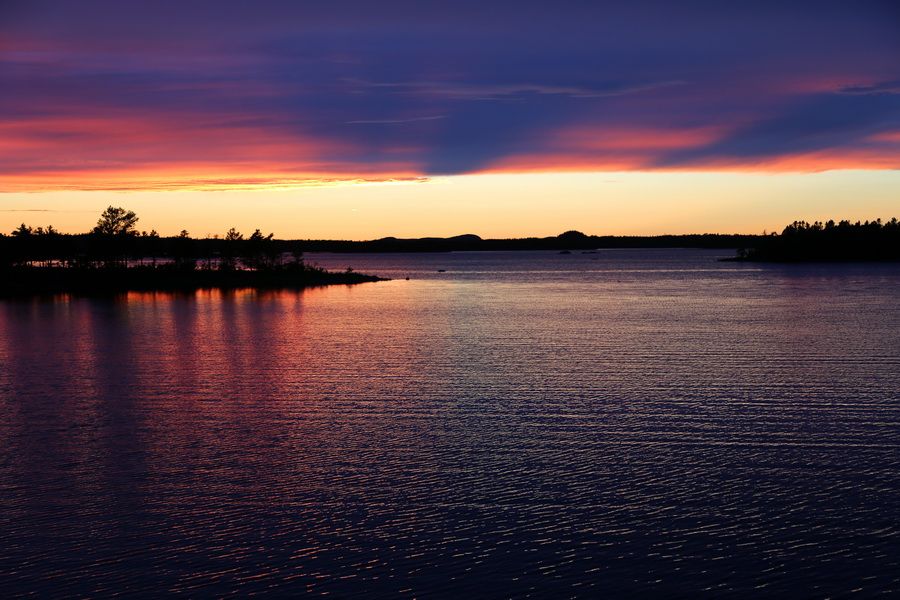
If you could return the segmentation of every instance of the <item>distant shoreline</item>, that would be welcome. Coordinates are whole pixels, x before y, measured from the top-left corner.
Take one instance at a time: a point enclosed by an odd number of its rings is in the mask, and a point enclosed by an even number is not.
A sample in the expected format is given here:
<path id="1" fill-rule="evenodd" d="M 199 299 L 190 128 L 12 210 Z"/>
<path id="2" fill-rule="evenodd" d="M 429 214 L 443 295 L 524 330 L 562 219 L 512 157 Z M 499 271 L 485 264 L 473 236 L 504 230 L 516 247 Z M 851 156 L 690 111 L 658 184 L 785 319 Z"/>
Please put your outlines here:
<path id="1" fill-rule="evenodd" d="M 556 251 L 562 254 L 618 248 L 683 248 L 737 250 L 731 262 L 884 262 L 900 260 L 900 223 L 896 218 L 852 223 L 848 220 L 820 222 L 795 221 L 779 233 L 756 235 L 728 234 L 696 234 L 645 236 L 595 236 L 572 229 L 552 238 L 484 239 L 472 233 L 445 238 L 432 237 L 408 239 L 390 237 L 367 241 L 325 240 L 280 240 L 257 229 L 247 238 L 233 227 L 223 235 L 194 240 L 185 229 L 175 237 L 162 237 L 155 231 L 137 231 L 138 215 L 121 207 L 109 206 L 101 215 L 94 229 L 85 234 L 63 234 L 51 226 L 33 228 L 23 223 L 8 236 L 0 233 L 0 295 L 80 290 L 116 291 L 138 289 L 186 289 L 251 287 L 264 288 L 299 288 L 317 285 L 350 284 L 380 280 L 377 276 L 354 274 L 350 268 L 345 273 L 332 273 L 304 264 L 303 253 L 433 253 L 459 251 Z"/>
<path id="2" fill-rule="evenodd" d="M 353 254 L 376 253 L 435 253 L 459 251 L 533 251 L 537 250 L 574 251 L 624 248 L 677 248 L 732 249 L 749 246 L 764 236 L 736 234 L 694 234 L 647 236 L 607 236 L 587 235 L 577 231 L 569 231 L 557 236 L 498 239 L 487 239 L 471 234 L 448 237 L 400 238 L 390 237 L 365 241 L 333 240 L 291 240 L 283 243 L 295 245 L 305 253 L 327 252 Z"/>

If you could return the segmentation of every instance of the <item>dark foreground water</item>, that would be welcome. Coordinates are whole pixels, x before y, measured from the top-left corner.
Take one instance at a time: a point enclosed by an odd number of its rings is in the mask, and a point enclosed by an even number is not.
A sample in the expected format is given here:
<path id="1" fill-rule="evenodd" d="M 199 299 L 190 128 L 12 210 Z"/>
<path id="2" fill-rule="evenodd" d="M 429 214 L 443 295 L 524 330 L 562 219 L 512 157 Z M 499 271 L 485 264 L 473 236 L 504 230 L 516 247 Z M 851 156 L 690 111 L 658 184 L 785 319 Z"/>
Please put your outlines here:
<path id="1" fill-rule="evenodd" d="M 551 253 L 473 253 L 403 256 L 312 256 L 318 263 L 402 278 L 391 282 L 280 293 L 135 294 L 116 299 L 67 299 L 0 302 L 0 591 L 4 598 L 34 592 L 44 596 L 291 594 L 309 592 L 337 597 L 533 597 L 798 595 L 813 597 L 900 593 L 900 265 L 768 266 L 716 263 L 719 252 L 655 250 L 563 255 Z"/>

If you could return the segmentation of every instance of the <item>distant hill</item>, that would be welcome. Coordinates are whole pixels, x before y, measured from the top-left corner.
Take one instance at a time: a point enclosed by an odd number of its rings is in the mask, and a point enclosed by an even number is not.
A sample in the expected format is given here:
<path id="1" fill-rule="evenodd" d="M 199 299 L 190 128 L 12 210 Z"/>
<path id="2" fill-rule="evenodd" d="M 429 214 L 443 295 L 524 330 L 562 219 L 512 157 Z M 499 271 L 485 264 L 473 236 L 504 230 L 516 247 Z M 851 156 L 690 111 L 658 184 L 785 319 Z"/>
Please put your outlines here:
<path id="1" fill-rule="evenodd" d="M 751 246 L 762 236 L 730 234 L 705 234 L 642 236 L 602 236 L 588 235 L 580 231 L 570 230 L 557 236 L 501 239 L 484 239 L 472 233 L 445 238 L 435 237 L 413 238 L 408 239 L 389 237 L 368 241 L 315 240 L 299 240 L 295 242 L 306 252 L 333 252 L 356 253 L 381 252 L 431 252 L 505 250 L 588 250 L 606 248 L 655 248 L 676 247 L 732 249 Z"/>

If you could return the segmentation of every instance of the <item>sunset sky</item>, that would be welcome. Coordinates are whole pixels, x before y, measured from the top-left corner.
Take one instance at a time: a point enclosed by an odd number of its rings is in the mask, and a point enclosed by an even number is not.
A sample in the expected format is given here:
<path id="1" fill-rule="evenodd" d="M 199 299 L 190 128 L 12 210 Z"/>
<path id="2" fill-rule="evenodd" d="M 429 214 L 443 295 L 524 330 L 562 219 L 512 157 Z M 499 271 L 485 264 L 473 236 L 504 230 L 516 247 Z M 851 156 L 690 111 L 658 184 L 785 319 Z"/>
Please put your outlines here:
<path id="1" fill-rule="evenodd" d="M 84 232 L 109 203 L 137 210 L 143 228 L 170 235 L 184 228 L 198 236 L 259 227 L 283 237 L 326 238 L 476 234 L 495 237 L 556 234 L 572 227 L 590 233 L 760 232 L 796 219 L 900 217 L 900 5 L 896 2 L 729 2 L 463 1 L 436 3 L 405 1 L 82 1 L 0 0 L 0 232 L 22 222 Z"/>

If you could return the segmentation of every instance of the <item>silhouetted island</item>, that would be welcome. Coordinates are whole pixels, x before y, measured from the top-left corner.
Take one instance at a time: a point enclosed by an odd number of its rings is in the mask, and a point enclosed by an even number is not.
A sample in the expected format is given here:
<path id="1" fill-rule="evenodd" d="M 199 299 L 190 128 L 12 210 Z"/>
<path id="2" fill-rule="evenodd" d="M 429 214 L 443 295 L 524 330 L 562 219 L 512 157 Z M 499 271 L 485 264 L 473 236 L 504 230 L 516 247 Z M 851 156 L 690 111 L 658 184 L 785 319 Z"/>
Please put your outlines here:
<path id="1" fill-rule="evenodd" d="M 852 223 L 846 220 L 808 223 L 804 221 L 796 221 L 785 228 L 782 233 L 758 237 L 752 246 L 739 249 L 736 257 L 723 260 L 770 262 L 826 262 L 849 261 L 900 261 L 900 225 L 896 217 L 882 224 L 881 219 Z"/>
<path id="2" fill-rule="evenodd" d="M 377 276 L 355 273 L 349 268 L 343 272 L 331 272 L 305 263 L 299 245 L 277 241 L 272 234 L 264 235 L 258 230 L 247 238 L 232 228 L 222 239 L 194 240 L 184 230 L 176 237 L 162 238 L 154 231 L 139 233 L 136 228 L 137 218 L 135 212 L 110 206 L 101 216 L 95 228 L 88 234 L 61 234 L 51 226 L 33 228 L 23 224 L 9 236 L 0 235 L 0 296 L 66 293 L 92 294 L 158 290 L 187 291 L 208 288 L 230 289 L 245 288 L 270 289 L 292 289 L 339 284 L 353 284 L 383 280 Z"/>

